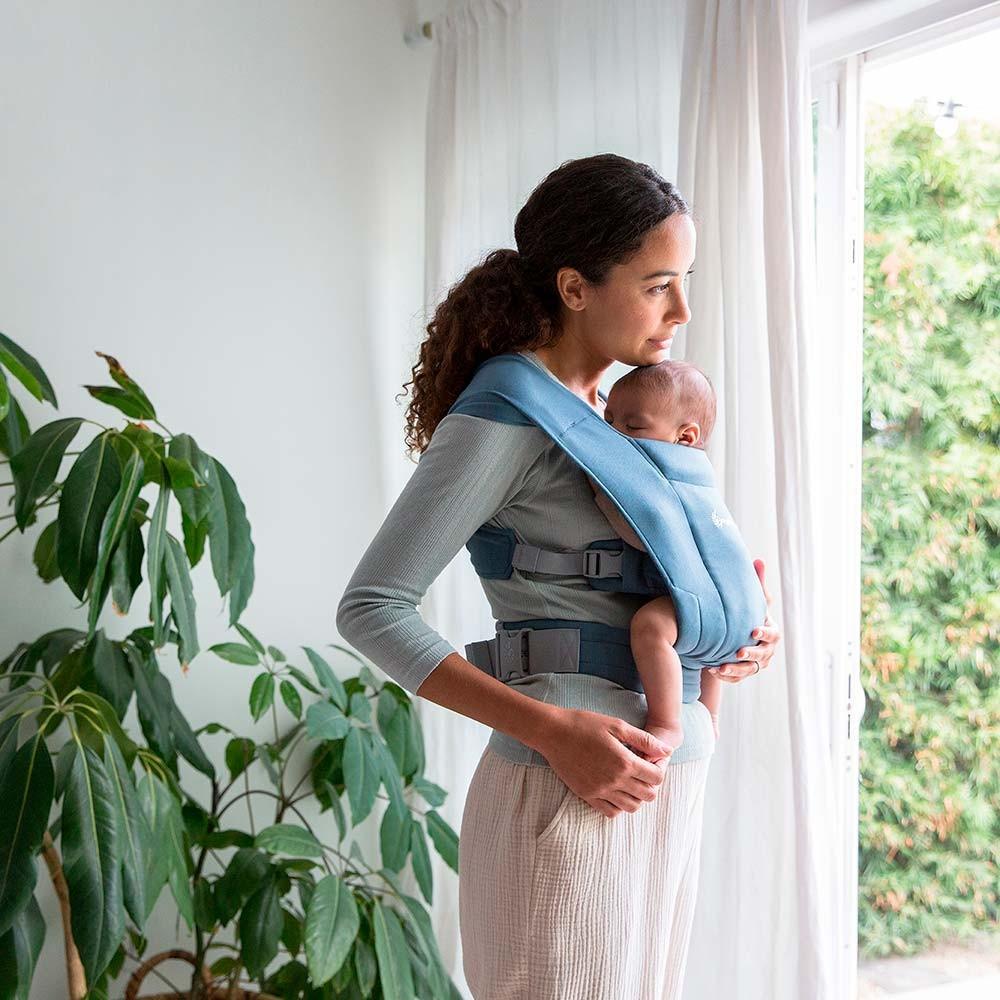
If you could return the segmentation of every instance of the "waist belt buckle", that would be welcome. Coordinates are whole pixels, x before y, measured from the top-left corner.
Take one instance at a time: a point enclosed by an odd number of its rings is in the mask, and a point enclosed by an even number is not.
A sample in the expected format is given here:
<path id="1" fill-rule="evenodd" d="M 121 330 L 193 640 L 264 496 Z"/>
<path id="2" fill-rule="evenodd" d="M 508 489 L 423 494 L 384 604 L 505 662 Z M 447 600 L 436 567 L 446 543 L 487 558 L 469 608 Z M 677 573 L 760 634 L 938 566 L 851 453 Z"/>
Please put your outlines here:
<path id="1" fill-rule="evenodd" d="M 504 682 L 530 675 L 530 662 L 529 649 L 531 628 L 509 629 L 497 629 L 497 659 L 498 679 Z"/>
<path id="2" fill-rule="evenodd" d="M 623 551 L 616 551 L 604 549 L 586 549 L 584 553 L 584 577 L 592 578 L 622 577 L 622 567 Z"/>

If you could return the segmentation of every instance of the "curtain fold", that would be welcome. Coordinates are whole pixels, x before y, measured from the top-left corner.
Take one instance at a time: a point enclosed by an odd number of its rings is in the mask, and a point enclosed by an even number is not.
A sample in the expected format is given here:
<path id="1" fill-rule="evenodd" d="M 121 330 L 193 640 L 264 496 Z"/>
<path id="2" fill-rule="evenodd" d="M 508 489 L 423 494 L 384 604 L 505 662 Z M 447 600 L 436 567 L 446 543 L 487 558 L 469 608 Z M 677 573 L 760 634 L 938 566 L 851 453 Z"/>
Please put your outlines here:
<path id="1" fill-rule="evenodd" d="M 724 689 L 722 735 L 709 779 L 698 907 L 684 997 L 736 1000 L 831 1000 L 835 945 L 828 928 L 834 905 L 830 858 L 843 854 L 822 796 L 833 780 L 829 749 L 829 690 L 816 641 L 809 457 L 808 320 L 812 219 L 804 0 L 560 0 L 462 0 L 434 21 L 435 50 L 427 119 L 426 318 L 450 285 L 494 247 L 513 246 L 513 218 L 536 184 L 564 160 L 610 150 L 650 164 L 676 184 L 693 208 L 698 232 L 697 260 L 691 282 L 692 322 L 675 338 L 673 354 L 702 364 L 719 389 L 720 412 L 709 454 L 753 553 L 763 556 L 785 641 L 765 675 Z M 418 699 L 426 740 L 428 775 L 450 791 L 441 812 L 457 830 L 468 784 L 489 730 L 474 721 Z M 431 586 L 420 610 L 455 647 L 492 634 L 494 621 L 464 550 Z M 434 923 L 446 966 L 468 996 L 462 974 L 455 875 L 435 857 Z M 615 365 L 603 388 L 627 369 Z"/>

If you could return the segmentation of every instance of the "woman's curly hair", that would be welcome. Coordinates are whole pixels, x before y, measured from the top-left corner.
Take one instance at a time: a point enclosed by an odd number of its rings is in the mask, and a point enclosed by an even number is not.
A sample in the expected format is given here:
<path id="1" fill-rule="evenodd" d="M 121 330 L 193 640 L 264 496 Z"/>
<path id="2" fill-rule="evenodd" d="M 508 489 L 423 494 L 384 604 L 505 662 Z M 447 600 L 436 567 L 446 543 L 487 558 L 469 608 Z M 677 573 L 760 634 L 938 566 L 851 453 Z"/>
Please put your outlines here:
<path id="1" fill-rule="evenodd" d="M 406 443 L 409 453 L 425 451 L 435 429 L 483 361 L 495 355 L 546 346 L 557 341 L 561 333 L 562 301 L 554 281 L 561 267 L 576 268 L 590 284 L 601 285 L 614 265 L 626 263 L 641 247 L 647 232 L 673 214 L 692 214 L 675 186 L 651 167 L 616 154 L 606 153 L 564 162 L 537 185 L 517 215 L 513 232 L 518 249 L 494 249 L 451 288 L 436 309 L 411 372 L 412 397 L 406 412 Z"/>

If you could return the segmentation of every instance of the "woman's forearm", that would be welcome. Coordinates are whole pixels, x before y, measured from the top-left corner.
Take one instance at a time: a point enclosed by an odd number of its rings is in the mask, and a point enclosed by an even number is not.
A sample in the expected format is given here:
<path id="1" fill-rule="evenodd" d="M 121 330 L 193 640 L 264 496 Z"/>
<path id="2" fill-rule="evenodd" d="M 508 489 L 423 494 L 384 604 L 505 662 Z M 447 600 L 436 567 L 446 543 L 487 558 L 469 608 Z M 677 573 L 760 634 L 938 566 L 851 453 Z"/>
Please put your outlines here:
<path id="1" fill-rule="evenodd" d="M 523 694 L 506 684 L 488 675 L 458 653 L 454 652 L 444 658 L 418 686 L 417 695 L 490 727 L 501 731 L 540 752 L 544 737 L 550 733 L 553 723 L 561 711 L 559 706 L 547 704 Z"/>

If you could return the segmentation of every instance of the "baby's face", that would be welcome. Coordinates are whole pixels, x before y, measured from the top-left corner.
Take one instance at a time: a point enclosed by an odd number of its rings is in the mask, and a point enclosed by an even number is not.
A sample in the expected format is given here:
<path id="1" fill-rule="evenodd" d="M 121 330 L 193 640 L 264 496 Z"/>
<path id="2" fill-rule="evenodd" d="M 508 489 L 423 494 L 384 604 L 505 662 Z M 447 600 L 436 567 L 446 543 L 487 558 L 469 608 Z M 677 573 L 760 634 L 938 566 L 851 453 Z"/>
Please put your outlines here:
<path id="1" fill-rule="evenodd" d="M 604 415 L 606 421 L 622 433 L 635 438 L 653 439 L 672 443 L 695 444 L 700 436 L 700 430 L 697 423 L 693 422 L 684 414 L 675 412 L 652 394 L 631 389 L 617 390 L 613 387 L 609 393 Z"/>

